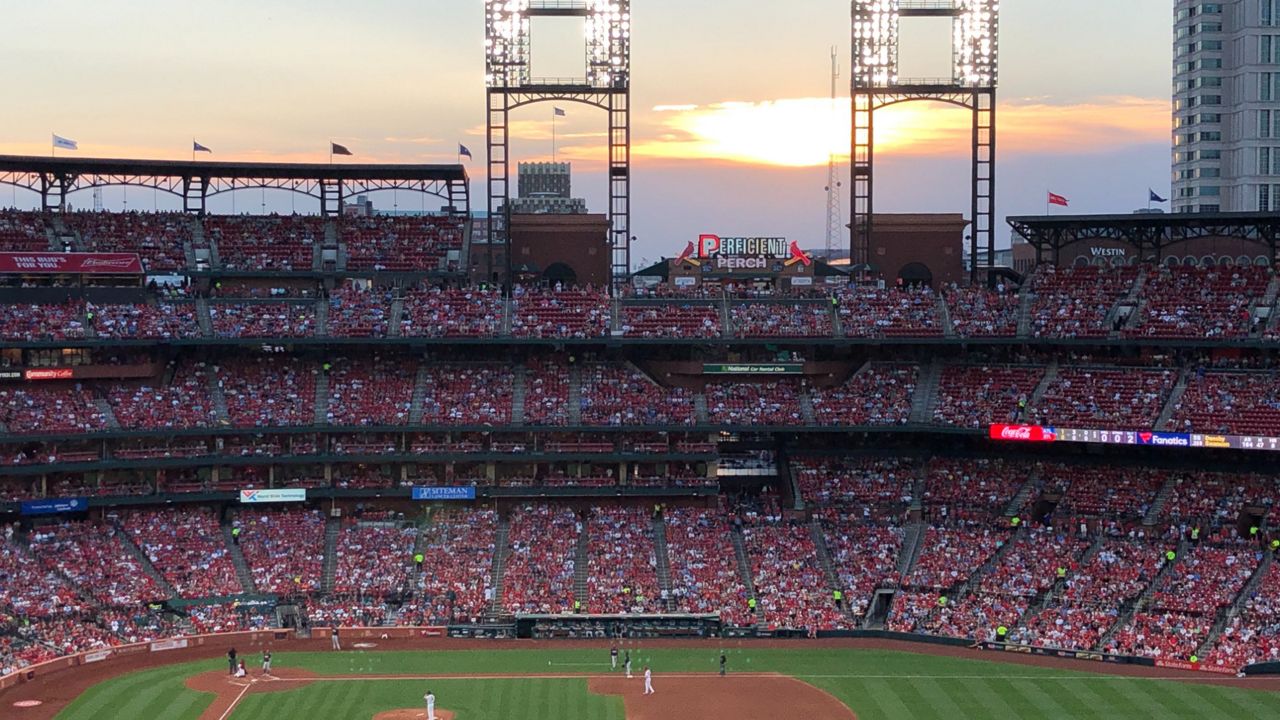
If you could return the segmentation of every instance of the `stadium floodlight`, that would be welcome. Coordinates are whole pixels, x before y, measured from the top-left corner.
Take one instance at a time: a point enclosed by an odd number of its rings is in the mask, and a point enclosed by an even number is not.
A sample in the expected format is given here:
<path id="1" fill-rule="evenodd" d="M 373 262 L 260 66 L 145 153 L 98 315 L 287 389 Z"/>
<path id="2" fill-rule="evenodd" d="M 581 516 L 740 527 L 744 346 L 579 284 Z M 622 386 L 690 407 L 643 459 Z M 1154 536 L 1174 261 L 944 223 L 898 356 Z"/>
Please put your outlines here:
<path id="1" fill-rule="evenodd" d="M 960 0 L 958 7 L 959 11 L 953 23 L 954 69 L 954 79 L 958 84 L 968 87 L 993 87 L 997 84 L 998 72 L 998 34 L 999 0 Z"/>
<path id="2" fill-rule="evenodd" d="M 629 56 L 631 21 L 629 9 L 629 0 L 587 0 L 588 15 L 585 22 L 587 61 L 587 84 L 594 88 L 607 88 L 625 85 L 629 74 Z"/>
<path id="3" fill-rule="evenodd" d="M 852 81 L 855 86 L 868 87 L 886 87 L 897 82 L 898 49 L 900 16 L 900 0 L 861 0 L 854 5 L 853 31 Z"/>
<path id="4" fill-rule="evenodd" d="M 527 83 L 529 70 L 528 44 L 529 30 L 529 18 L 527 14 L 530 0 L 486 0 L 486 84 L 490 87 L 520 86 Z"/>

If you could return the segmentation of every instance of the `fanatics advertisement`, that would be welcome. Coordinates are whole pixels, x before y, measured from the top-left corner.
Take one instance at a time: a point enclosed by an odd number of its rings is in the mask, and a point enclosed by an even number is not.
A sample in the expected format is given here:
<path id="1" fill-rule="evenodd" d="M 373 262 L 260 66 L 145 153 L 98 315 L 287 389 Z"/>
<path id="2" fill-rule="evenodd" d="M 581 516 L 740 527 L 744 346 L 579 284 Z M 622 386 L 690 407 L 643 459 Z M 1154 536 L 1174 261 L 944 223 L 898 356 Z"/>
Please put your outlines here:
<path id="1" fill-rule="evenodd" d="M 1030 425 L 993 424 L 989 426 L 989 436 L 992 440 L 1019 442 L 1057 442 L 1147 446 L 1170 448 L 1214 448 L 1280 452 L 1280 437 L 1150 431 L 1059 428 Z"/>
<path id="2" fill-rule="evenodd" d="M 143 268 L 139 256 L 131 253 L 65 253 L 43 252 L 0 252 L 0 273 L 73 274 L 143 274 Z"/>

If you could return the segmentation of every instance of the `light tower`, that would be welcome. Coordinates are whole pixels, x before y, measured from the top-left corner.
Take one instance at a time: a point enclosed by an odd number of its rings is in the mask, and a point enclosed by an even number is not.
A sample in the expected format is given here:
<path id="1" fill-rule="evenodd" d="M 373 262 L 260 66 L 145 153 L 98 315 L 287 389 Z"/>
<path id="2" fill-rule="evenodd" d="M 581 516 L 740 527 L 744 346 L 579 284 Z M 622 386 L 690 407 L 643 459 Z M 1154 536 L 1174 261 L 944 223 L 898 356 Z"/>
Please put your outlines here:
<path id="1" fill-rule="evenodd" d="M 833 147 L 829 152 L 828 175 L 826 188 L 827 194 L 826 223 L 826 243 L 825 248 L 828 260 L 832 260 L 835 249 L 840 245 L 842 218 L 840 191 L 841 185 L 838 172 L 836 154 Z M 836 116 L 836 103 L 837 83 L 839 76 L 838 50 L 833 46 L 831 50 L 831 115 Z"/>
<path id="2" fill-rule="evenodd" d="M 491 273 L 497 261 L 510 270 L 509 236 L 510 220 L 510 191 L 509 124 L 511 110 L 541 102 L 576 102 L 603 109 L 608 115 L 609 161 L 608 165 L 610 242 L 612 251 L 612 273 L 616 283 L 630 272 L 630 17 L 628 0 L 486 0 L 486 55 L 488 178 L 488 258 Z M 584 75 L 568 78 L 539 78 L 531 75 L 530 21 L 534 17 L 581 17 L 585 21 L 586 46 Z M 501 251 L 503 258 L 495 258 L 495 251 Z"/>
<path id="3" fill-rule="evenodd" d="M 988 268 L 994 264 L 996 102 L 999 0 L 853 0 L 852 7 L 852 176 L 851 264 L 856 267 L 874 262 L 870 254 L 873 218 L 874 120 L 875 110 L 903 102 L 930 101 L 949 103 L 972 111 L 972 145 L 970 263 L 972 282 L 978 279 L 978 249 L 985 248 Z M 950 78 L 907 79 L 898 77 L 900 20 L 915 17 L 952 18 L 952 72 Z"/>

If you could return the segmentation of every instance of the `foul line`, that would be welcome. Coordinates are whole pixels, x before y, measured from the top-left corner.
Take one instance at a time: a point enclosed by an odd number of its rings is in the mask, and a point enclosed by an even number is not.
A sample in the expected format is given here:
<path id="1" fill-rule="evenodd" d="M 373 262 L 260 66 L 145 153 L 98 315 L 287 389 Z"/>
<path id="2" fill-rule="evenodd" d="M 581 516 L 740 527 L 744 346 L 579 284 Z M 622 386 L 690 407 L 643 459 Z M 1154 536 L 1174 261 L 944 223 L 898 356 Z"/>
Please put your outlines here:
<path id="1" fill-rule="evenodd" d="M 240 692 L 220 717 L 219 720 L 226 720 L 230 715 L 240 701 L 252 686 L 252 682 L 243 686 Z"/>
<path id="2" fill-rule="evenodd" d="M 1103 674 L 1061 675 L 940 675 L 910 674 L 797 674 L 773 672 L 730 672 L 725 677 L 754 678 L 842 679 L 873 679 L 986 680 L 1110 681 L 1202 681 L 1208 679 L 1238 682 L 1253 681 L 1275 681 L 1274 677 L 1254 676 L 1238 677 L 1207 673 L 1187 675 L 1158 677 Z M 318 676 L 291 678 L 275 678 L 280 682 L 412 681 L 446 680 L 541 679 L 628 679 L 620 674 L 488 674 L 450 675 L 368 675 Z M 655 674 L 656 678 L 676 678 L 681 679 L 718 677 L 717 671 L 670 673 Z M 633 679 L 639 682 L 644 678 L 638 674 Z"/>

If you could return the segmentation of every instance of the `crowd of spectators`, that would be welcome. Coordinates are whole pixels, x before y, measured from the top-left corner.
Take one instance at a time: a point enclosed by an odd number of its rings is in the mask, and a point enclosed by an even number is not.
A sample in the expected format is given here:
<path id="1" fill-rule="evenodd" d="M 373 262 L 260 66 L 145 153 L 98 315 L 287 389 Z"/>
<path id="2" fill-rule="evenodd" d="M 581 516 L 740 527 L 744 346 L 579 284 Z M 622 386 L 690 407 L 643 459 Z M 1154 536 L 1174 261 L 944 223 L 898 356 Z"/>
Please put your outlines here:
<path id="1" fill-rule="evenodd" d="M 313 424 L 315 419 L 315 388 L 317 367 L 302 360 L 290 357 L 248 356 L 226 361 L 217 368 L 218 381 L 224 392 L 229 417 L 233 425 L 243 427 L 275 427 Z"/>
<path id="2" fill-rule="evenodd" d="M 1132 368 L 1101 368 L 1065 367 L 1060 369 L 1032 409 L 1031 416 L 1036 423 L 1052 427 L 1142 430 L 1153 428 L 1177 380 L 1177 373 L 1171 370 Z"/>
<path id="3" fill-rule="evenodd" d="M 782 337 L 830 337 L 832 333 L 831 304 L 824 302 L 808 302 L 804 303 L 736 303 L 731 306 L 731 316 L 735 333 L 738 337 L 753 338 Z"/>
<path id="4" fill-rule="evenodd" d="M 693 613 L 719 613 L 723 622 L 730 626 L 743 627 L 755 624 L 755 619 L 749 611 L 747 590 L 743 584 L 731 539 L 729 522 L 722 509 L 690 508 L 668 508 L 663 511 L 672 581 L 671 595 L 675 611 Z"/>
<path id="5" fill-rule="evenodd" d="M 1046 370 L 1042 367 L 991 365 L 948 365 L 943 367 L 938 386 L 937 396 L 932 415 L 935 423 L 976 428 L 983 428 L 994 423 L 1019 423 L 1025 421 L 1028 403 Z"/>
<path id="6" fill-rule="evenodd" d="M 235 216 L 209 215 L 204 219 L 204 236 L 206 241 L 216 245 L 223 269 L 235 271 L 252 271 L 265 270 L 287 272 L 306 272 L 312 270 L 314 249 L 324 236 L 323 219 L 317 216 L 290 215 L 284 216 L 271 214 L 264 216 L 239 215 Z"/>
<path id="7" fill-rule="evenodd" d="M 562 361 L 554 358 L 538 358 L 525 362 L 524 423 L 531 425 L 564 425 L 569 423 L 570 374 L 568 366 Z"/>
<path id="8" fill-rule="evenodd" d="M 582 531 L 582 522 L 571 509 L 541 504 L 529 504 L 515 510 L 510 517 L 509 546 L 504 568 L 503 586 L 503 603 L 510 613 L 557 613 L 572 610 L 575 601 L 582 603 L 587 598 L 576 598 L 574 591 L 576 552 L 579 535 Z"/>
<path id="9" fill-rule="evenodd" d="M 380 216 L 343 218 L 339 225 L 339 236 L 346 249 L 346 269 L 403 272 L 457 271 L 459 264 L 458 254 L 463 246 L 463 221 L 457 217 L 437 216 Z"/>
<path id="10" fill-rule="evenodd" d="M 348 356 L 336 358 L 329 363 L 328 375 L 329 395 L 326 413 L 327 422 L 334 425 L 349 426 L 372 425 L 404 425 L 409 423 L 417 369 L 416 364 L 410 360 L 398 357 L 375 357 L 358 359 Z"/>
<path id="11" fill-rule="evenodd" d="M 660 590 L 657 574 L 657 562 L 649 512 L 641 507 L 593 507 L 589 512 L 587 525 L 588 541 L 588 598 L 583 602 L 590 612 L 616 613 L 625 612 L 658 612 L 663 610 L 665 593 Z"/>
<path id="12" fill-rule="evenodd" d="M 1007 289 L 988 290 L 981 288 L 962 288 L 950 287 L 942 293 L 946 301 L 953 331 L 958 337 L 1014 337 L 1017 333 L 1021 303 L 1019 295 Z"/>
<path id="13" fill-rule="evenodd" d="M 914 364 L 873 363 L 853 374 L 843 385 L 811 388 L 810 394 L 815 420 L 820 425 L 902 425 L 909 420 L 913 398 L 920 369 Z"/>
<path id="14" fill-rule="evenodd" d="M 1134 337 L 1233 339 L 1245 338 L 1255 329 L 1252 314 L 1252 302 L 1264 295 L 1270 280 L 1270 269 L 1258 267 L 1219 267 L 1201 268 L 1181 266 L 1174 268 L 1162 266 L 1150 272 L 1141 290 L 1142 300 L 1137 321 L 1125 334 Z"/>
<path id="15" fill-rule="evenodd" d="M 157 274 L 181 270 L 186 267 L 184 244 L 192 239 L 192 216 L 184 213 L 170 212 L 97 212 L 82 211 L 65 213 L 62 217 L 67 228 L 79 234 L 82 249 L 89 252 L 118 253 L 138 253 L 147 272 Z"/>
<path id="16" fill-rule="evenodd" d="M 325 517 L 321 511 L 304 509 L 260 510 L 255 508 L 242 511 L 232 525 L 240 531 L 236 541 L 248 565 L 253 582 L 258 592 L 287 596 L 312 593 L 321 590 L 324 558 Z"/>
<path id="17" fill-rule="evenodd" d="M 265 300 L 259 301 L 209 303 L 209 312 L 213 334 L 221 338 L 264 338 L 311 337 L 316 331 L 316 309 L 313 301 Z"/>
<path id="18" fill-rule="evenodd" d="M 473 622 L 486 613 L 493 599 L 492 568 L 498 523 L 496 511 L 487 509 L 439 511 L 423 529 L 423 546 L 424 561 L 420 575 L 421 597 L 429 604 L 432 617 L 435 621 L 456 622 Z"/>
<path id="19" fill-rule="evenodd" d="M 0 208 L 0 251 L 15 252 L 46 252 L 50 250 L 50 245 L 45 218 L 42 213 L 5 208 Z"/>
<path id="20" fill-rule="evenodd" d="M 116 304 L 102 304 L 86 303 L 86 313 L 99 339 L 134 339 L 167 340 L 191 339 L 201 337 L 201 331 L 198 323 L 195 304 L 190 302 L 168 303 L 158 303 Z"/>
<path id="21" fill-rule="evenodd" d="M 417 534 L 416 528 L 403 528 L 394 523 L 364 521 L 348 517 L 343 519 L 335 548 L 333 593 L 344 596 L 361 594 L 373 598 L 398 598 L 409 590 L 409 579 L 414 563 L 413 558 Z"/>
<path id="22" fill-rule="evenodd" d="M 850 458 L 826 459 L 793 458 L 791 462 L 792 475 L 799 485 L 801 496 L 808 504 L 875 508 L 877 517 L 892 509 L 902 509 L 911 502 L 915 477 L 909 462 L 898 458 Z"/>
<path id="23" fill-rule="evenodd" d="M 512 307 L 511 334 L 515 337 L 538 338 L 596 338 L 605 336 L 610 330 L 611 307 L 608 296 L 603 292 L 589 288 L 577 289 L 565 289 L 558 285 L 554 289 L 517 287 L 513 290 L 511 301 Z"/>
<path id="24" fill-rule="evenodd" d="M 59 304 L 0 304 L 0 340 L 19 342 L 54 341 L 82 339 L 88 336 L 84 302 L 70 301 Z"/>
<path id="25" fill-rule="evenodd" d="M 1033 294 L 1030 331 L 1033 337 L 1104 338 L 1115 329 L 1107 321 L 1116 302 L 1129 293 L 1138 276 L 1139 269 L 1133 265 L 1116 268 L 1092 266 L 1060 268 L 1046 263 L 1038 266 L 1031 279 L 1030 289 Z"/>
<path id="26" fill-rule="evenodd" d="M 798 394 L 803 390 L 798 383 L 788 380 L 762 382 L 724 381 L 709 382 L 705 389 L 708 414 L 711 423 L 735 426 L 770 425 L 800 425 L 804 423 Z"/>
<path id="27" fill-rule="evenodd" d="M 134 510 L 122 515 L 122 527 L 181 598 L 197 598 L 238 594 L 245 591 L 238 579 L 220 528 L 217 513 L 209 507 L 184 507 L 149 510 Z"/>
<path id="28" fill-rule="evenodd" d="M 333 290 L 330 294 L 326 328 L 331 337 L 361 337 L 382 338 L 388 336 L 391 319 L 392 292 L 386 289 L 361 287 L 354 284 L 348 284 Z"/>
<path id="29" fill-rule="evenodd" d="M 205 363 L 184 363 L 177 368 L 168 382 L 145 381 L 141 383 L 115 383 L 106 388 L 105 394 L 114 416 L 122 427 L 130 429 L 189 429 L 215 426 L 220 423 L 209 390 L 212 370 Z"/>
<path id="30" fill-rule="evenodd" d="M 660 304 L 621 305 L 622 318 L 620 322 L 623 335 L 629 338 L 696 339 L 719 338 L 722 333 L 719 308 L 715 305 L 669 302 Z"/>
<path id="31" fill-rule="evenodd" d="M 695 412 L 692 394 L 682 387 L 661 387 L 642 373 L 626 365 L 606 363 L 591 363 L 583 366 L 580 408 L 581 421 L 587 425 L 687 425 L 695 423 Z"/>
<path id="32" fill-rule="evenodd" d="M 846 337 L 942 336 L 943 332 L 938 313 L 938 296 L 928 287 L 876 288 L 861 286 L 850 286 L 835 292 L 841 324 Z"/>
<path id="33" fill-rule="evenodd" d="M 411 289 L 404 294 L 400 333 L 401 337 L 468 337 L 475 338 L 494 337 L 502 328 L 504 303 L 500 291 L 473 288 L 461 289 L 431 287 Z"/>
<path id="34" fill-rule="evenodd" d="M 1201 433 L 1222 433 L 1273 437 L 1280 436 L 1280 383 L 1273 372 L 1254 373 L 1246 372 L 1205 372 L 1201 371 L 1188 378 L 1185 392 L 1175 404 L 1170 427 L 1176 430 Z"/>
<path id="35" fill-rule="evenodd" d="M 514 382 L 511 367 L 497 363 L 481 364 L 441 363 L 427 366 L 427 389 L 423 402 L 423 424 L 507 425 L 511 422 L 513 388 Z"/>

